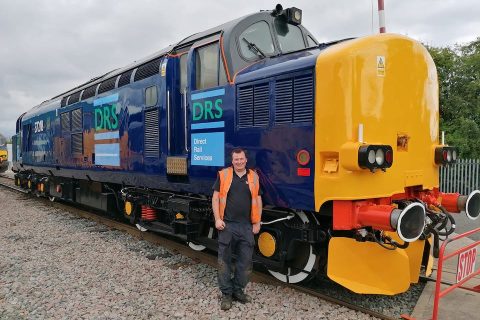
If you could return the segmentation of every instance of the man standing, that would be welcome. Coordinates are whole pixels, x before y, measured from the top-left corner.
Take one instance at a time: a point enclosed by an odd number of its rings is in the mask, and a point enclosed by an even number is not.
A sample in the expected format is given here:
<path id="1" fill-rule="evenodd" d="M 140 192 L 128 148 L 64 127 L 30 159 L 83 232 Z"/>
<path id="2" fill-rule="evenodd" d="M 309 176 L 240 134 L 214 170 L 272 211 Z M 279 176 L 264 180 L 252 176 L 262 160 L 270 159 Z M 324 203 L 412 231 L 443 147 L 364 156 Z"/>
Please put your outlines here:
<path id="1" fill-rule="evenodd" d="M 254 245 L 254 234 L 259 233 L 262 209 L 262 202 L 258 176 L 255 171 L 246 168 L 247 158 L 244 150 L 236 148 L 231 153 L 233 167 L 225 168 L 219 171 L 213 190 L 212 207 L 215 219 L 215 225 L 218 231 L 218 260 L 219 266 L 218 279 L 219 287 L 222 293 L 221 310 L 229 310 L 232 306 L 232 298 L 242 303 L 250 302 L 251 298 L 243 292 L 248 282 L 251 271 Z M 231 279 L 232 261 L 232 253 L 236 255 L 234 277 Z"/>

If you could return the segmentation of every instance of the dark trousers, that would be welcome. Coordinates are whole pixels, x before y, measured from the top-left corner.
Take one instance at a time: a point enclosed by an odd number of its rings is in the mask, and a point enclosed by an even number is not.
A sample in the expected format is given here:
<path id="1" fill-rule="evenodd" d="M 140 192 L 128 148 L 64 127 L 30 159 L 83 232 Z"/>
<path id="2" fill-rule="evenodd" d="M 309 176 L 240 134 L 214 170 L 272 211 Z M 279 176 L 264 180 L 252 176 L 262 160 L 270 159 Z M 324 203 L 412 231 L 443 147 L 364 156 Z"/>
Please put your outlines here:
<path id="1" fill-rule="evenodd" d="M 230 295 L 235 292 L 242 292 L 247 284 L 252 270 L 252 259 L 254 244 L 254 236 L 252 230 L 252 225 L 249 223 L 226 222 L 225 229 L 218 232 L 218 262 L 219 266 L 218 273 L 218 281 L 220 290 L 223 294 Z M 233 278 L 231 277 L 232 269 L 232 253 L 236 256 L 234 265 L 235 269 Z"/>

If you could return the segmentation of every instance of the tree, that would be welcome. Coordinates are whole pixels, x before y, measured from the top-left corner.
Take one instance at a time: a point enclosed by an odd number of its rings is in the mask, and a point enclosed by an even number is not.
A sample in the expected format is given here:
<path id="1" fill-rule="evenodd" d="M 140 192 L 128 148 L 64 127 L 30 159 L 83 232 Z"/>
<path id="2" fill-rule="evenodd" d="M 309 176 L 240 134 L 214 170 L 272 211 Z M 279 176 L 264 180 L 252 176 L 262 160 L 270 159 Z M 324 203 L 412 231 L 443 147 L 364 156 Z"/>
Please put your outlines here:
<path id="1" fill-rule="evenodd" d="M 456 45 L 453 47 L 427 47 L 437 67 L 439 81 L 440 107 L 440 129 L 446 132 L 446 142 L 450 145 L 458 146 L 462 158 L 480 158 L 480 37 L 476 40 L 464 45 Z"/>

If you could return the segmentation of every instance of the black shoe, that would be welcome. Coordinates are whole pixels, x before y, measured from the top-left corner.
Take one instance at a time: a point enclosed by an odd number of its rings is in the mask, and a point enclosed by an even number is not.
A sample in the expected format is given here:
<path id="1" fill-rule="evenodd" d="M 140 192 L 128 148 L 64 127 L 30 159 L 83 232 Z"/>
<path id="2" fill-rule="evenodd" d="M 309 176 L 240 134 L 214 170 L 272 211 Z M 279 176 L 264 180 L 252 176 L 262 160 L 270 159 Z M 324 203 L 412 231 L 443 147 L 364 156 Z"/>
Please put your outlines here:
<path id="1" fill-rule="evenodd" d="M 224 294 L 222 297 L 221 304 L 221 310 L 229 310 L 232 306 L 232 297 L 233 296 Z"/>
<path id="2" fill-rule="evenodd" d="M 233 293 L 233 299 L 237 301 L 238 301 L 243 304 L 248 303 L 250 303 L 252 300 L 250 296 L 242 292 L 236 292 L 238 293 Z"/>

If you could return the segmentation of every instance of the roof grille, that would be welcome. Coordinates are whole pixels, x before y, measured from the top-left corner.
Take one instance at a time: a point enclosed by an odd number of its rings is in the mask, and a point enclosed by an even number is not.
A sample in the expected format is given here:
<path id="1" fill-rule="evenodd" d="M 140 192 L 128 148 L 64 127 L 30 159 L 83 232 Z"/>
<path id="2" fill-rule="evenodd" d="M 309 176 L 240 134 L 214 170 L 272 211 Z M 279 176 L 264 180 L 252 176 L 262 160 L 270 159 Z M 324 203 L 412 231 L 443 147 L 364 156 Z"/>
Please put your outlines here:
<path id="1" fill-rule="evenodd" d="M 95 84 L 85 89 L 82 96 L 82 100 L 88 99 L 89 98 L 95 96 L 96 89 L 98 85 L 99 84 Z"/>
<path id="2" fill-rule="evenodd" d="M 61 100 L 61 107 L 65 107 L 66 105 L 66 101 L 67 103 L 68 96 L 64 96 Z"/>
<path id="3" fill-rule="evenodd" d="M 287 79 L 277 80 L 275 86 L 275 124 L 290 123 L 298 123 L 313 122 L 313 74 L 309 74 Z"/>
<path id="4" fill-rule="evenodd" d="M 159 158 L 159 124 L 158 109 L 152 109 L 145 112 L 145 128 L 144 151 L 144 157 L 150 157 Z"/>
<path id="5" fill-rule="evenodd" d="M 115 87 L 116 77 L 113 77 L 102 82 L 99 87 L 98 92 L 98 94 L 100 94 L 114 89 Z"/>
<path id="6" fill-rule="evenodd" d="M 238 115 L 238 125 L 240 128 L 251 127 L 259 127 L 268 125 L 270 117 L 270 109 L 269 96 L 270 92 L 269 87 L 269 83 L 263 83 L 241 87 L 238 90 L 237 105 Z"/>
<path id="7" fill-rule="evenodd" d="M 123 73 L 120 77 L 118 84 L 118 87 L 121 87 L 130 83 L 131 73 L 132 75 L 133 69 Z"/>
<path id="8" fill-rule="evenodd" d="M 138 68 L 135 74 L 134 81 L 138 81 L 149 77 L 155 75 L 159 73 L 160 63 L 160 58 L 159 58 L 152 61 L 142 65 Z"/>
<path id="9" fill-rule="evenodd" d="M 68 101 L 68 105 L 74 104 L 75 103 L 79 101 L 81 91 L 77 91 L 79 92 L 74 93 L 71 95 L 69 100 Z"/>

